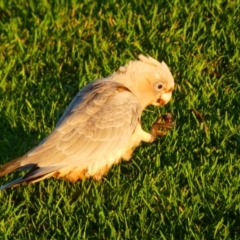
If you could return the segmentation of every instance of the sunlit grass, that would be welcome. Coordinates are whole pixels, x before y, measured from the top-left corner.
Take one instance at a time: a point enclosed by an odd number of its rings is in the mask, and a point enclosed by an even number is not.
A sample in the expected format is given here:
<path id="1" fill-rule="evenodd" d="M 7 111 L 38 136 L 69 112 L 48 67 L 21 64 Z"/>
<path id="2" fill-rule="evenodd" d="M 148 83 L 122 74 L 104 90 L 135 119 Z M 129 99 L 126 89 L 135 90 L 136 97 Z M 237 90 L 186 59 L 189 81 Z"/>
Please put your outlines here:
<path id="1" fill-rule="evenodd" d="M 144 144 L 136 150 L 133 159 L 129 162 L 113 167 L 101 182 L 95 182 L 91 180 L 71 184 L 63 180 L 47 180 L 33 185 L 17 187 L 0 193 L 0 239 L 175 239 L 240 239 L 240 60 L 240 1 L 164 1 L 120 1 L 112 0 L 107 3 L 100 1 L 44 1 L 2 0 L 0 7 L 0 164 L 25 153 L 51 132 L 60 116 L 78 90 L 92 80 L 106 76 L 128 61 L 136 58 L 139 53 L 148 54 L 167 63 L 173 72 L 177 84 L 171 103 L 164 108 L 158 109 L 151 107 L 144 113 L 142 120 L 144 129 L 149 130 L 152 123 L 161 113 L 172 112 L 176 118 L 176 128 L 165 137 L 160 139 L 153 144 Z M 192 109 L 197 109 L 204 118 L 204 122 L 200 122 Z M 0 179 L 0 185 L 10 181 L 14 176 L 10 175 Z"/>

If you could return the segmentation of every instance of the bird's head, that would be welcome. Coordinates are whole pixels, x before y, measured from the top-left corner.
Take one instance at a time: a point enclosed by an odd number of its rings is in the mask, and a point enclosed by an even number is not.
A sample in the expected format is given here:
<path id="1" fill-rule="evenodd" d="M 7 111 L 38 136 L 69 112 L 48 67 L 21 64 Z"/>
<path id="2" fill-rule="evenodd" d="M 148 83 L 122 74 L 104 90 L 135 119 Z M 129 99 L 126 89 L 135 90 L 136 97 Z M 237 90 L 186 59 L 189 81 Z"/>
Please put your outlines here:
<path id="1" fill-rule="evenodd" d="M 174 87 L 174 80 L 172 75 L 167 65 L 163 62 L 159 62 L 151 57 L 147 57 L 143 55 L 139 55 L 137 61 L 132 61 L 124 67 L 120 67 L 119 71 L 125 72 L 130 80 L 130 82 L 126 83 L 135 96 L 137 97 L 142 106 L 142 109 L 146 108 L 149 105 L 162 106 L 166 104 L 170 101 Z"/>

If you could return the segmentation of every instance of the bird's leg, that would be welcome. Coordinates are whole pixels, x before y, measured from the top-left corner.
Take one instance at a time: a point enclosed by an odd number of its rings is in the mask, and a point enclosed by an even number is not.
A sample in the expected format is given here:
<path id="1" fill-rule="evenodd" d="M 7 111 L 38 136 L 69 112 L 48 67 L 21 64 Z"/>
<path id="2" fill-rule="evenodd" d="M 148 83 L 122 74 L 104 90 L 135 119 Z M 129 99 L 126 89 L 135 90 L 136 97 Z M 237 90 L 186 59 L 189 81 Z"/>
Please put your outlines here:
<path id="1" fill-rule="evenodd" d="M 172 122 L 173 120 L 173 115 L 169 113 L 166 114 L 162 116 L 153 123 L 152 128 L 150 133 L 151 133 L 153 139 L 154 139 L 158 136 L 162 136 L 166 135 L 168 130 L 172 129 L 174 126 Z M 164 131 L 163 131 L 159 129 L 164 129 Z"/>

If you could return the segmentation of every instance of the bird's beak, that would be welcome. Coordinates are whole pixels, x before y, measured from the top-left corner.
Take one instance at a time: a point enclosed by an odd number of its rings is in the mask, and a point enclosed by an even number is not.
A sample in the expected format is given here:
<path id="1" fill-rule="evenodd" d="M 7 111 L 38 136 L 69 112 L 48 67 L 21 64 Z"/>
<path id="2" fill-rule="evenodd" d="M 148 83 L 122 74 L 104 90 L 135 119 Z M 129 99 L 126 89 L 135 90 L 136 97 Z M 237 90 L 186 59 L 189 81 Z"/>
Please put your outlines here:
<path id="1" fill-rule="evenodd" d="M 170 92 L 162 94 L 160 98 L 157 100 L 157 104 L 155 105 L 161 105 L 162 106 L 167 104 L 170 100 L 172 96 L 172 92 Z"/>

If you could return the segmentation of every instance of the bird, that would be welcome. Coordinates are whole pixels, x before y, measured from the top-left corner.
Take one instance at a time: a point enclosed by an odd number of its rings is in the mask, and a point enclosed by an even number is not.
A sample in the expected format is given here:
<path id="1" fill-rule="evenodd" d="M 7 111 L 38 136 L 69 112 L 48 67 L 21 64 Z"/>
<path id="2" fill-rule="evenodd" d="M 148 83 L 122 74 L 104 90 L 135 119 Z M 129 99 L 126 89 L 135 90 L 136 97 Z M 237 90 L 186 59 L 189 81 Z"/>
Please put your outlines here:
<path id="1" fill-rule="evenodd" d="M 1 187 L 0 190 L 4 190 L 25 183 L 34 183 L 50 177 L 66 179 L 74 183 L 80 180 L 91 178 L 98 181 L 107 173 L 112 166 L 119 163 L 123 160 L 127 161 L 131 159 L 134 149 L 139 146 L 141 142 L 146 142 L 151 143 L 160 135 L 164 135 L 167 133 L 158 129 L 163 127 L 160 117 L 153 125 L 150 132 L 143 131 L 141 124 L 141 117 L 142 113 L 149 105 L 162 106 L 166 104 L 170 101 L 174 87 L 174 79 L 170 70 L 164 61 L 160 62 L 151 56 L 140 54 L 137 60 L 131 60 L 125 65 L 120 67 L 110 75 L 106 77 L 92 81 L 80 90 L 73 99 L 57 123 L 53 131 L 35 147 L 22 156 L 12 160 L 3 165 L 0 169 L 0 178 L 15 171 L 27 171 L 24 175 Z M 170 125 L 166 124 L 165 129 L 171 129 Z"/>

